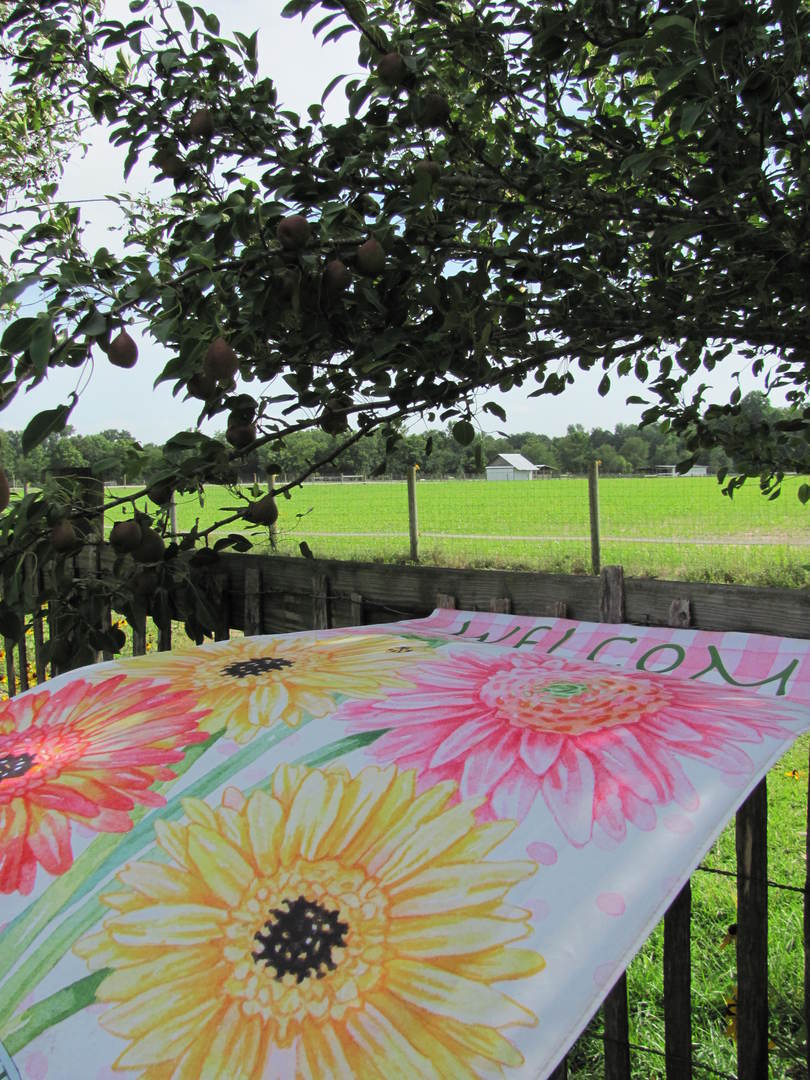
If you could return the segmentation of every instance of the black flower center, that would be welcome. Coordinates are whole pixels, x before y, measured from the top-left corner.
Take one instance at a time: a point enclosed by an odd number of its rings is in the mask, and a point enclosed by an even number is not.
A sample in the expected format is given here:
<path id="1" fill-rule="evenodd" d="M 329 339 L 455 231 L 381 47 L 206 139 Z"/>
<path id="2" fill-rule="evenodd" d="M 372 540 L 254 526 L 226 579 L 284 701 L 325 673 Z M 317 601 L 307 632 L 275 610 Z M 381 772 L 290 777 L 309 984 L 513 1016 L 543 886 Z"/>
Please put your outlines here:
<path id="1" fill-rule="evenodd" d="M 344 936 L 349 928 L 348 923 L 339 921 L 339 910 L 329 911 L 300 895 L 295 901 L 283 900 L 284 908 L 271 909 L 270 917 L 255 937 L 262 947 L 252 953 L 253 961 L 274 968 L 276 981 L 288 974 L 295 974 L 298 984 L 313 974 L 320 979 L 337 966 L 332 958 L 332 949 L 344 947 Z"/>
<path id="2" fill-rule="evenodd" d="M 6 779 L 16 778 L 24 775 L 34 766 L 34 759 L 33 755 L 27 753 L 17 754 L 9 754 L 0 755 L 0 782 Z"/>
<path id="3" fill-rule="evenodd" d="M 244 678 L 250 676 L 258 676 L 273 671 L 277 671 L 293 666 L 293 662 L 287 659 L 278 657 L 260 657 L 242 661 L 235 661 L 222 669 L 222 674 L 235 678 Z"/>

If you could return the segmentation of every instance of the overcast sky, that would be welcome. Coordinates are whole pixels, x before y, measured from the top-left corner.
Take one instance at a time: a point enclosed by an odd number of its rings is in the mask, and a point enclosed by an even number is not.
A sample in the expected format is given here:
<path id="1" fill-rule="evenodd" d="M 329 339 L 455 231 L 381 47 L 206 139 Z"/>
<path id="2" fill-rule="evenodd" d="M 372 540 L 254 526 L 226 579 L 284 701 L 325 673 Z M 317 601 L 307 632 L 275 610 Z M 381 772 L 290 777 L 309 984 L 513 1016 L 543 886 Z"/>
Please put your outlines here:
<path id="1" fill-rule="evenodd" d="M 62 402 L 72 390 L 84 387 L 70 421 L 79 433 L 92 433 L 108 428 L 126 428 L 141 442 L 158 442 L 196 423 L 198 406 L 172 397 L 169 383 L 152 388 L 152 383 L 170 355 L 134 330 L 140 353 L 137 367 L 129 372 L 112 367 L 97 350 L 91 378 L 85 370 L 65 369 L 50 373 L 46 382 L 17 398 L 0 414 L 0 429 L 23 429 L 34 414 Z M 333 75 L 360 71 L 351 35 L 323 48 L 313 41 L 308 24 L 280 18 L 283 0 L 271 0 L 262 6 L 245 0 L 203 0 L 203 6 L 217 14 L 221 21 L 223 34 L 230 36 L 234 29 L 249 33 L 258 28 L 260 71 L 276 81 L 280 102 L 300 112 L 317 99 Z M 550 435 L 563 434 L 569 424 L 581 423 L 586 429 L 638 422 L 642 408 L 625 404 L 627 396 L 640 391 L 631 378 L 616 380 L 609 394 L 601 399 L 595 391 L 602 371 L 577 372 L 577 384 L 560 397 L 529 399 L 527 395 L 536 385 L 530 380 L 524 391 L 481 393 L 480 402 L 495 400 L 506 409 L 508 417 L 505 425 L 485 413 L 478 418 L 483 430 L 515 432 L 531 430 Z M 63 198 L 74 200 L 102 200 L 108 193 L 122 190 L 122 155 L 109 145 L 102 131 L 86 156 L 77 156 L 69 165 L 63 184 Z M 116 220 L 104 202 L 82 201 L 82 215 L 91 249 L 104 245 L 116 251 L 121 242 L 111 228 Z M 147 165 L 134 168 L 127 185 L 131 191 L 146 190 L 155 180 Z M 728 396 L 732 383 L 725 373 L 714 372 L 705 379 L 713 383 L 720 398 Z M 129 20 L 128 5 L 120 0 L 107 0 L 106 10 L 110 16 Z M 336 118 L 346 105 L 340 87 L 331 96 L 326 106 Z M 170 182 L 165 181 L 156 187 L 157 194 L 171 193 Z M 743 391 L 756 387 L 750 378 L 743 383 Z M 225 425 L 218 420 L 209 432 Z"/>

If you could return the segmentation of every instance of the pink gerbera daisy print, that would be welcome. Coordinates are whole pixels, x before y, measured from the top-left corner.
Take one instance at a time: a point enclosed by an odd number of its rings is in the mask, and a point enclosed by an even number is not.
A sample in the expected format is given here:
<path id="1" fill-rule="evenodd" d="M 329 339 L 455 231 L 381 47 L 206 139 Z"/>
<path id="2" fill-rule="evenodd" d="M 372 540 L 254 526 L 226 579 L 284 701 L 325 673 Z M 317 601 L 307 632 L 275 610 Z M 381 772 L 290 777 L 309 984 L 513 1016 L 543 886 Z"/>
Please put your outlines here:
<path id="1" fill-rule="evenodd" d="M 494 817 L 523 819 L 539 795 L 571 844 L 583 847 L 597 834 L 613 843 L 625 839 L 627 821 L 646 832 L 656 827 L 656 808 L 673 803 L 690 812 L 698 808 L 699 798 L 683 767 L 684 758 L 701 761 L 729 776 L 748 776 L 754 766 L 740 744 L 760 743 L 767 736 L 785 738 L 793 735 L 775 720 L 786 713 L 775 702 L 720 688 L 647 673 L 619 673 L 599 664 L 570 662 L 544 655 L 455 653 L 422 669 L 417 685 L 372 702 L 345 702 L 336 714 L 355 731 L 390 729 L 366 750 L 377 760 L 417 769 L 423 787 L 449 779 L 458 782 L 460 798 L 487 797 L 486 812 Z"/>
<path id="2" fill-rule="evenodd" d="M 72 863 L 71 825 L 79 822 L 98 832 L 127 832 L 132 826 L 130 812 L 138 804 L 150 807 L 164 805 L 165 799 L 151 788 L 155 782 L 174 779 L 175 774 L 168 766 L 183 759 L 183 747 L 205 740 L 209 735 L 197 725 L 206 712 L 195 708 L 193 696 L 154 682 L 124 685 L 123 675 L 96 686 L 79 679 L 54 692 L 28 693 L 0 706 L 0 894 L 32 891 L 38 864 L 50 875 L 63 874 Z"/>

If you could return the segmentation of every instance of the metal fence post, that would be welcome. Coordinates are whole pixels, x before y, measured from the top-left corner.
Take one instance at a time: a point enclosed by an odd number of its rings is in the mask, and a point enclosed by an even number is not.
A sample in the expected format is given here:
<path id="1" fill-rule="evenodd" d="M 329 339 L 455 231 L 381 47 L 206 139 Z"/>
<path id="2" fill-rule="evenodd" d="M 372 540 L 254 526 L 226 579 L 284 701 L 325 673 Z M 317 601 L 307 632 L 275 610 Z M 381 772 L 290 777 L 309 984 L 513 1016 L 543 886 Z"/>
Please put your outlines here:
<path id="1" fill-rule="evenodd" d="M 409 527 L 410 547 L 410 559 L 414 562 L 418 562 L 418 526 L 416 492 L 416 479 L 417 465 L 411 465 L 408 470 L 407 479 Z"/>
<path id="2" fill-rule="evenodd" d="M 588 487 L 591 545 L 591 555 L 592 571 L 594 575 L 599 575 L 601 570 L 600 530 L 599 519 L 599 498 L 598 493 L 599 461 L 595 460 L 589 463 L 588 474 Z"/>

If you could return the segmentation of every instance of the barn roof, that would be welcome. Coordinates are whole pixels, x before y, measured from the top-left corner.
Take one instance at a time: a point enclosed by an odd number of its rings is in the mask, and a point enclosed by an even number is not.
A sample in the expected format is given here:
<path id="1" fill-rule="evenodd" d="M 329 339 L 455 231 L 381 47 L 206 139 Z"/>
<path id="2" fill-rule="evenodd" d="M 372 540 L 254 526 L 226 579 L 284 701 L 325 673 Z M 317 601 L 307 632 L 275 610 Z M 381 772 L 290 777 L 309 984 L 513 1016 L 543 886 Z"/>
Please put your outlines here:
<path id="1" fill-rule="evenodd" d="M 523 456 L 519 454 L 500 454 L 490 463 L 489 467 L 496 466 L 503 464 L 519 470 L 535 470 L 539 467 L 533 464 Z"/>

